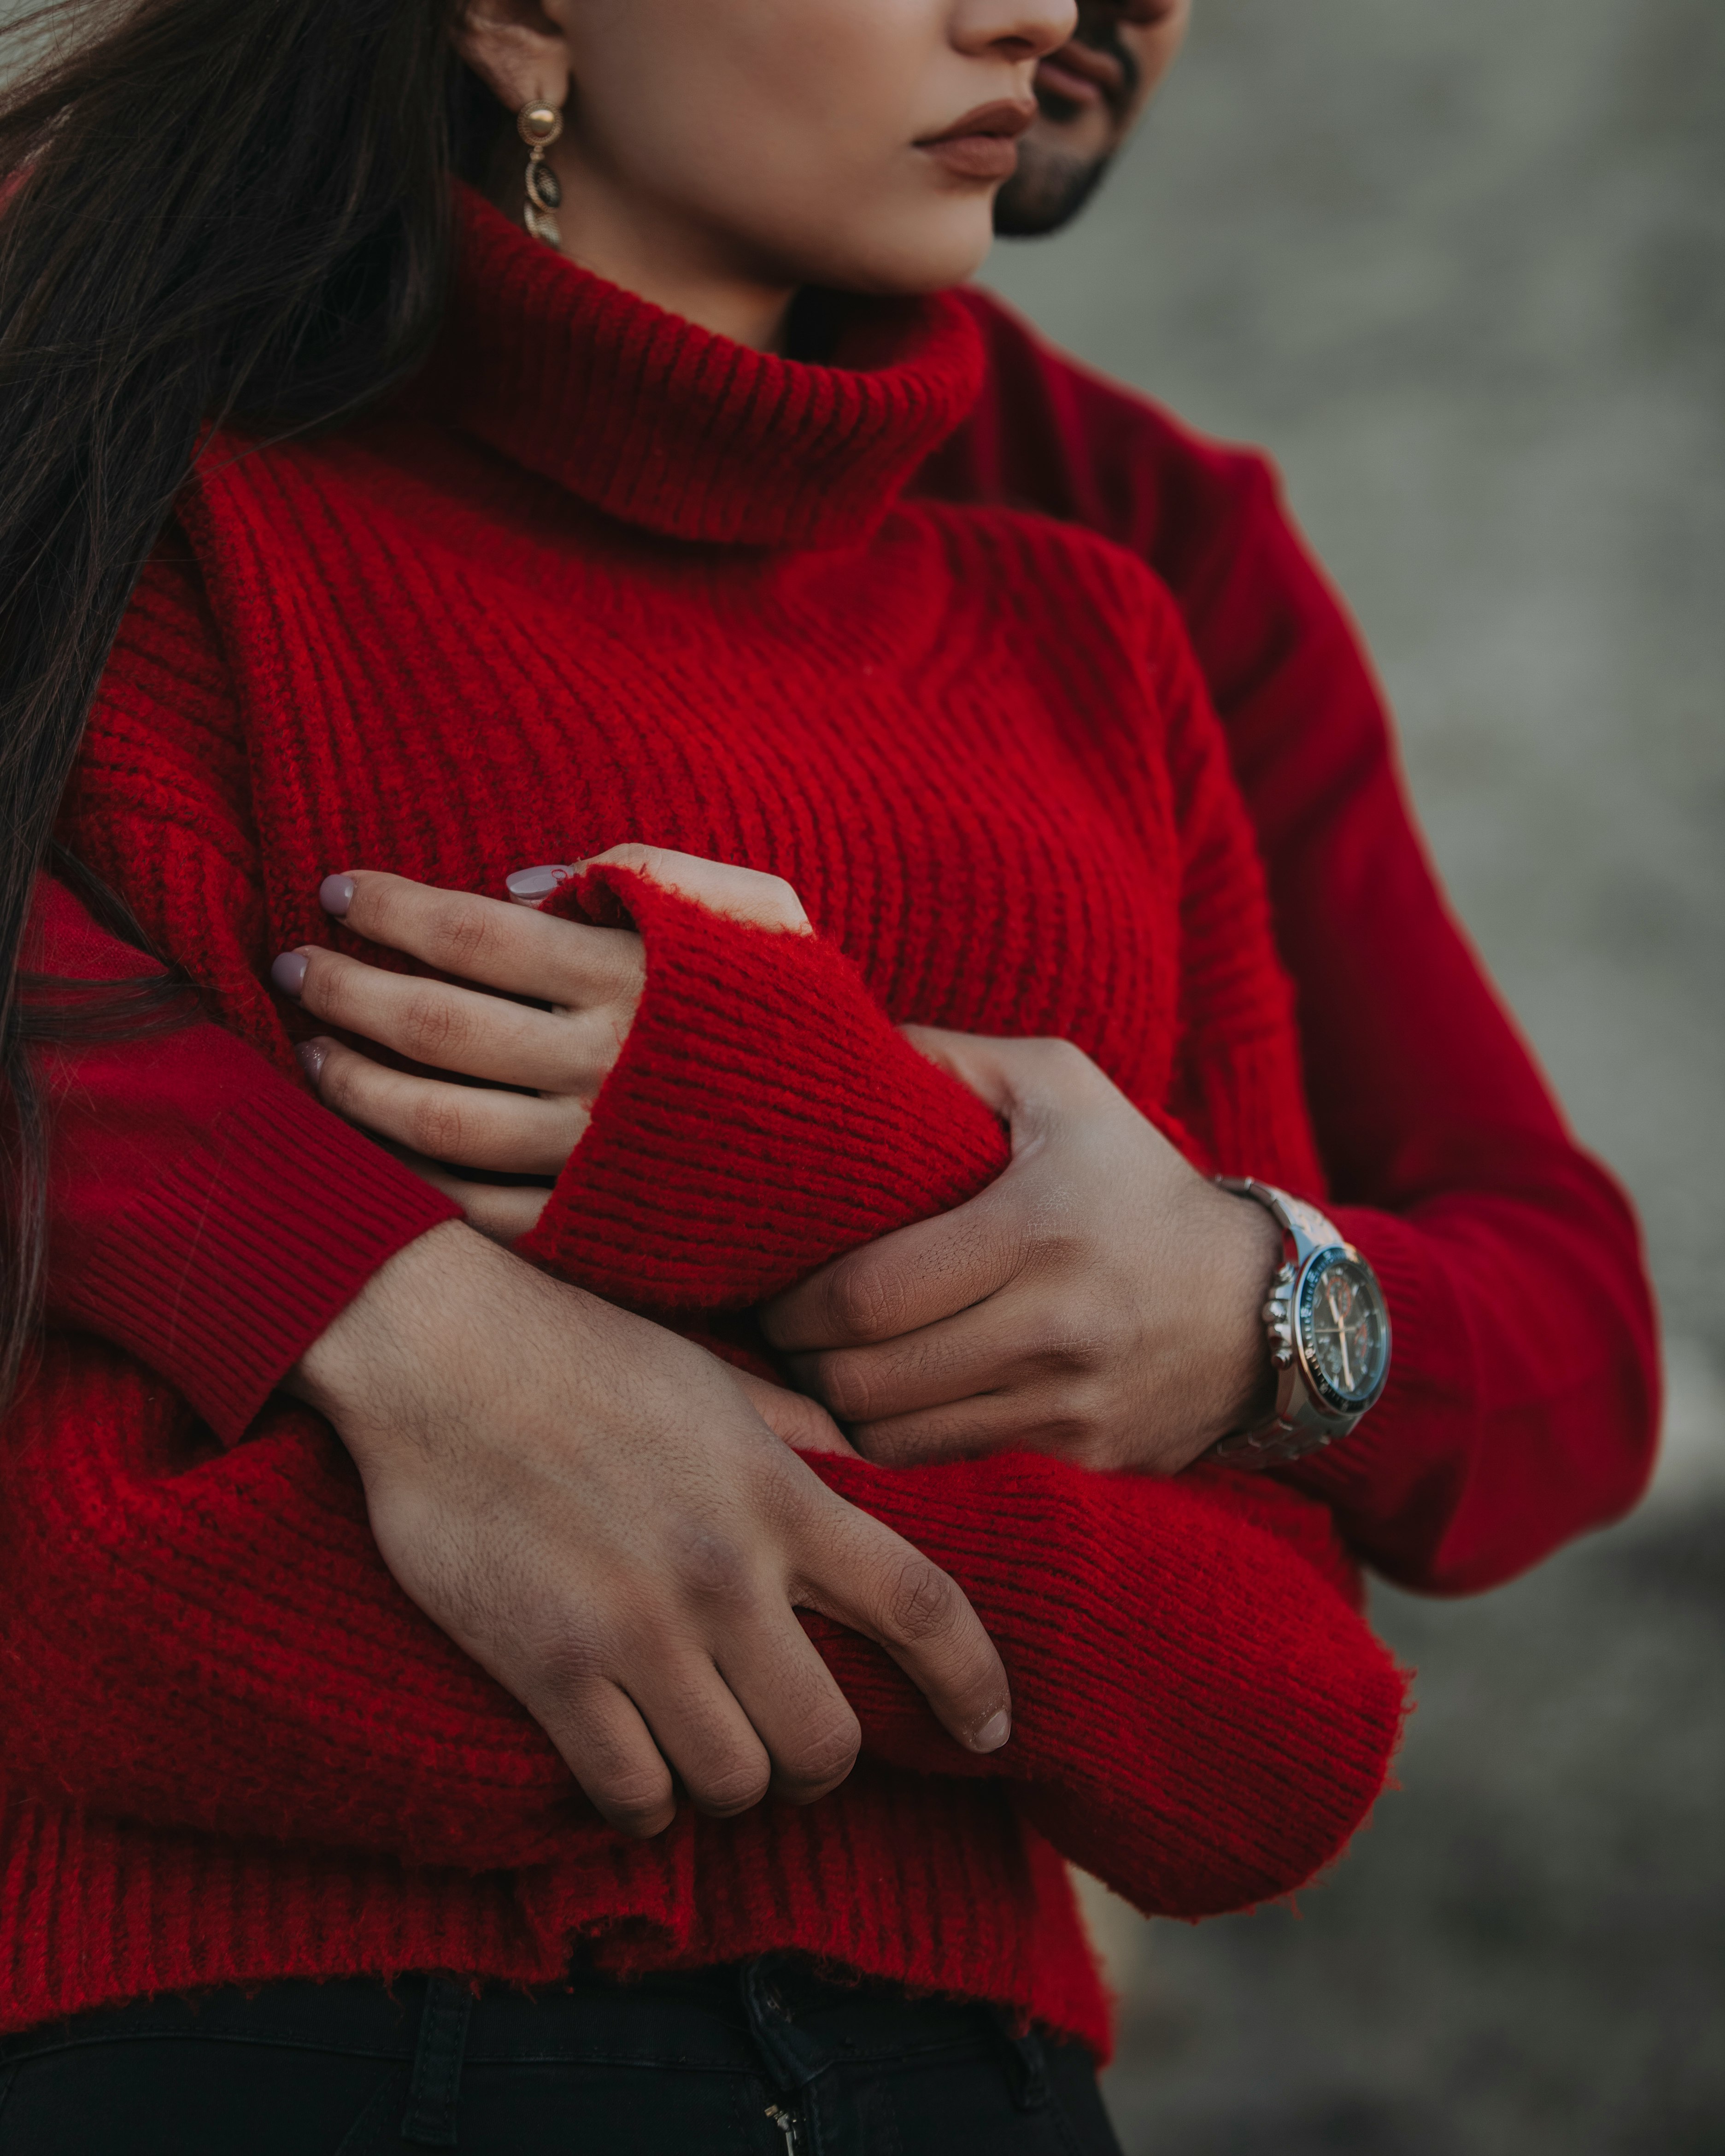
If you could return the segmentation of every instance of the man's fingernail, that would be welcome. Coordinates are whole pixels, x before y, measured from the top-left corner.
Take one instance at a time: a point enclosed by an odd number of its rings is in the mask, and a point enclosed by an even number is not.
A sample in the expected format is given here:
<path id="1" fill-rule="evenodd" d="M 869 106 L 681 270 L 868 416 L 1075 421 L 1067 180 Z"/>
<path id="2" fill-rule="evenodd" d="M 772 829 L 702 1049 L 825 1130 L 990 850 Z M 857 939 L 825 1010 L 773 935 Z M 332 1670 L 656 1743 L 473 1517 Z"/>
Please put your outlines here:
<path id="1" fill-rule="evenodd" d="M 990 1753 L 1002 1748 L 1010 1738 L 1012 1724 L 1010 1712 L 1004 1708 L 989 1718 L 975 1733 L 973 1742 L 974 1750 L 982 1753 Z"/>
<path id="2" fill-rule="evenodd" d="M 318 896 L 320 904 L 326 912 L 338 918 L 346 917 L 354 896 L 356 886 L 352 876 L 336 875 L 326 877 L 320 886 Z"/>
<path id="3" fill-rule="evenodd" d="M 308 1082 L 315 1088 L 318 1082 L 329 1051 L 330 1044 L 326 1040 L 316 1039 L 298 1044 L 295 1053 Z"/>
<path id="4" fill-rule="evenodd" d="M 572 871 L 567 865 L 549 864 L 526 868 L 511 873 L 506 880 L 506 887 L 512 899 L 538 901 L 548 896 L 567 880 Z"/>
<path id="5" fill-rule="evenodd" d="M 270 975 L 274 985 L 284 995 L 297 998 L 302 991 L 309 965 L 309 955 L 300 952 L 290 952 L 280 954 L 272 963 Z"/>

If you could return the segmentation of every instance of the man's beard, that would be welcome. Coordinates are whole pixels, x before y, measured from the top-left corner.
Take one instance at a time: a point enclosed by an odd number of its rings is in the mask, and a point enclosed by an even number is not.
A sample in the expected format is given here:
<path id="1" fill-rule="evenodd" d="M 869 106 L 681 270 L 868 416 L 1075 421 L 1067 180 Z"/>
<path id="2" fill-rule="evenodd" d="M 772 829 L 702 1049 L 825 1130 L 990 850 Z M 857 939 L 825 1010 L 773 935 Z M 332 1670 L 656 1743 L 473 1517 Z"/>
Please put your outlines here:
<path id="1" fill-rule="evenodd" d="M 1057 232 L 1078 215 L 1101 183 L 1111 161 L 1112 148 L 1089 159 L 1037 145 L 1029 136 L 1020 142 L 1017 170 L 997 193 L 993 215 L 994 231 L 1004 237 L 1041 236 Z M 1118 17 L 1113 6 L 1081 0 L 1080 18 L 1073 41 L 1115 59 L 1122 71 L 1121 90 L 1109 105 L 1117 116 L 1134 103 L 1141 74 L 1136 59 L 1119 38 Z M 1046 117 L 1057 122 L 1075 116 L 1066 100 L 1038 90 L 1038 100 Z"/>
<path id="2" fill-rule="evenodd" d="M 998 235 L 1007 237 L 1045 236 L 1060 230 L 1078 215 L 1101 183 L 1111 161 L 1111 151 L 1088 159 L 1020 142 L 1017 169 L 996 194 L 993 228 Z"/>

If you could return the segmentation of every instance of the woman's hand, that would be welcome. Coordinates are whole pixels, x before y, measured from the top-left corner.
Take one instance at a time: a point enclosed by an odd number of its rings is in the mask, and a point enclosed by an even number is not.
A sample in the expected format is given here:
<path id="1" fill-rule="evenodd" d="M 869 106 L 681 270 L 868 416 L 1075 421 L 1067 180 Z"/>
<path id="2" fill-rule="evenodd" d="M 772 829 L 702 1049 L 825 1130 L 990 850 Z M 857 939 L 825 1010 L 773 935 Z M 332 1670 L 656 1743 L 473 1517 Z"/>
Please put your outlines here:
<path id="1" fill-rule="evenodd" d="M 404 1592 L 535 1716 L 603 1817 L 627 1834 L 654 1835 L 674 1816 L 674 1775 L 702 1810 L 730 1816 L 775 1791 L 792 1801 L 812 1802 L 848 1774 L 860 1740 L 856 1718 L 793 1612 L 815 1609 L 880 1644 L 901 1664 L 955 1739 L 975 1753 L 996 1750 L 1010 1732 L 1009 1688 L 1002 1665 L 963 1591 L 908 1543 L 830 1491 L 750 1405 L 766 1394 L 690 1342 L 546 1276 L 450 1222 L 413 1242 L 387 1265 L 301 1360 L 294 1388 L 334 1422 L 362 1472 L 377 1548 Z"/>
<path id="2" fill-rule="evenodd" d="M 1266 1404 L 1271 1370 L 1260 1309 L 1281 1254 L 1276 1227 L 1262 1209 L 1222 1192 L 1195 1170 L 1081 1052 L 1065 1042 L 996 1040 L 907 1027 L 906 1037 L 964 1081 L 1010 1123 L 1014 1159 L 995 1183 L 963 1206 L 889 1235 L 826 1266 L 765 1308 L 765 1330 L 808 1388 L 827 1404 L 866 1457 L 887 1464 L 920 1463 L 1018 1445 L 1059 1454 L 1088 1466 L 1174 1474 Z"/>
<path id="3" fill-rule="evenodd" d="M 570 922 L 539 913 L 537 903 L 582 867 L 619 864 L 728 916 L 799 933 L 812 932 L 797 894 L 778 877 L 657 848 L 625 844 L 580 864 L 526 869 L 508 879 L 512 902 L 435 888 L 382 872 L 359 870 L 326 879 L 319 893 L 325 907 L 361 936 L 475 986 L 468 987 L 383 970 L 311 945 L 281 955 L 273 970 L 276 985 L 318 1019 L 434 1069 L 487 1082 L 475 1086 L 398 1070 L 329 1037 L 313 1037 L 299 1051 L 309 1080 L 325 1106 L 401 1150 L 412 1167 L 460 1204 L 470 1224 L 495 1240 L 511 1245 L 537 1221 L 549 1187 L 584 1132 L 593 1099 L 617 1059 L 639 1006 L 644 977 L 641 939 L 631 932 Z M 472 1182 L 463 1168 L 543 1178 L 526 1188 Z"/>

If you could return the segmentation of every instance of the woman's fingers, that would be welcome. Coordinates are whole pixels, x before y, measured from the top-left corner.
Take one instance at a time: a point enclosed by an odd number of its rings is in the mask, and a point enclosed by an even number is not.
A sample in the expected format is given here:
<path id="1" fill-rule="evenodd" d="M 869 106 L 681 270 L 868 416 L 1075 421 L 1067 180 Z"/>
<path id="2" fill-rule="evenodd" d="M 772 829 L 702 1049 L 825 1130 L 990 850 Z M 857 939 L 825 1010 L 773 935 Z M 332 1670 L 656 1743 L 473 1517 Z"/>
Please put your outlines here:
<path id="1" fill-rule="evenodd" d="M 451 1174 L 434 1164 L 409 1157 L 403 1163 L 461 1208 L 468 1224 L 492 1242 L 511 1250 L 536 1225 L 551 1195 L 548 1186 L 501 1186 L 477 1183 Z"/>
<path id="2" fill-rule="evenodd" d="M 299 1059 L 315 1093 L 333 1111 L 382 1139 L 404 1165 L 459 1205 L 469 1224 L 493 1241 L 511 1249 L 536 1225 L 550 1194 L 550 1186 L 478 1183 L 451 1170 L 430 1147 L 447 1142 L 475 1148 L 455 1155 L 464 1167 L 501 1166 L 507 1172 L 556 1174 L 586 1126 L 586 1113 L 578 1103 L 461 1087 L 391 1070 L 331 1040 L 315 1039 L 300 1045 Z M 543 1169 L 517 1168 L 516 1156 L 546 1160 Z"/>
<path id="3" fill-rule="evenodd" d="M 378 870 L 357 870 L 325 880 L 319 895 L 326 909 L 367 940 L 413 956 L 439 971 L 506 993 L 568 1007 L 637 1003 L 645 972 L 640 939 L 632 932 L 559 920 L 528 907 L 470 893 L 443 890 Z"/>
<path id="4" fill-rule="evenodd" d="M 332 951 L 306 946 L 277 960 L 271 973 L 276 986 L 324 1022 L 377 1042 L 421 1064 L 490 1081 L 556 1093 L 594 1094 L 616 1059 L 616 1029 L 593 1012 L 578 1019 L 543 1012 L 511 1000 L 426 978 L 386 972 Z"/>
<path id="5" fill-rule="evenodd" d="M 736 920 L 800 934 L 814 933 L 799 896 L 788 882 L 777 875 L 659 847 L 630 842 L 614 846 L 570 868 L 568 875 L 602 865 L 627 868 L 711 911 Z"/>
<path id="6" fill-rule="evenodd" d="M 458 1167 L 553 1177 L 559 1173 L 588 1125 L 588 1111 L 577 1097 L 521 1095 L 424 1078 L 382 1065 L 335 1040 L 318 1038 L 300 1046 L 300 1063 L 321 1101 L 348 1121 L 432 1161 Z"/>

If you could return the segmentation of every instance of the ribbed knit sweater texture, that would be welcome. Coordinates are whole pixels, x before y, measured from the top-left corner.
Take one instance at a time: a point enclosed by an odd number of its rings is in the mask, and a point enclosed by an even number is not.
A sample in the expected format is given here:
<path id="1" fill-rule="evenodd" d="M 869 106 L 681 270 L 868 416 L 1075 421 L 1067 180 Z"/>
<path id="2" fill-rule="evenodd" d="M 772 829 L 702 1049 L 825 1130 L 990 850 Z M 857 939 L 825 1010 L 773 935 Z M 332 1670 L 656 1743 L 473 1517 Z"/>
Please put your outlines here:
<path id="1" fill-rule="evenodd" d="M 584 275 L 465 198 L 461 280 L 444 347 L 412 397 L 373 423 L 310 446 L 213 442 L 122 629 L 68 806 L 65 835 L 200 984 L 224 1024 L 289 1071 L 295 1018 L 262 984 L 273 951 L 331 936 L 316 893 L 329 871 L 367 865 L 494 893 L 510 869 L 638 839 L 774 870 L 793 883 L 819 932 L 805 941 L 728 923 L 619 873 L 572 886 L 563 905 L 622 908 L 646 937 L 649 982 L 639 1018 L 531 1246 L 565 1277 L 692 1327 L 737 1327 L 752 1303 L 829 1256 L 978 1189 L 1005 1160 L 999 1127 L 895 1031 L 905 1021 L 1075 1040 L 1199 1161 L 1318 1192 L 1285 983 L 1270 947 L 1260 875 L 1214 721 L 1168 598 L 1128 557 L 1036 518 L 904 503 L 898 490 L 976 393 L 979 346 L 959 304 L 860 307 L 830 367 L 747 352 Z M 884 1656 L 810 1620 L 865 1722 L 865 1763 L 821 1805 L 678 1824 L 645 1846 L 603 1829 L 529 1719 L 399 1595 L 370 1541 L 357 1477 L 316 1417 L 273 1402 L 235 1445 L 118 1348 L 55 1336 L 3 1456 L 0 1628 L 12 1661 L 0 1865 L 0 2020 L 8 2026 L 166 1986 L 415 1968 L 553 1982 L 582 1938 L 614 1969 L 698 1964 L 790 1946 L 906 1983 L 1001 2000 L 1105 2049 L 1106 2014 L 1060 1861 L 1070 1856 L 1149 1908 L 1196 1915 L 1286 1892 L 1337 1852 L 1380 1788 L 1402 1707 L 1400 1681 L 1366 1628 L 1327 1512 L 1293 1490 L 1206 1470 L 1171 1486 L 1018 1455 L 908 1474 L 822 1462 L 834 1486 L 912 1538 L 963 1583 L 1009 1662 L 1018 1717 L 1012 1744 L 987 1763 L 959 1753 Z"/>

